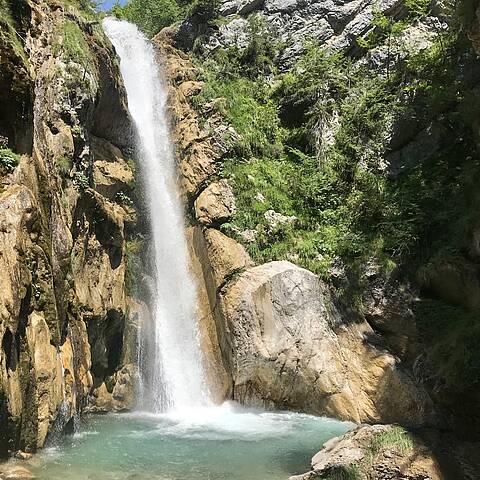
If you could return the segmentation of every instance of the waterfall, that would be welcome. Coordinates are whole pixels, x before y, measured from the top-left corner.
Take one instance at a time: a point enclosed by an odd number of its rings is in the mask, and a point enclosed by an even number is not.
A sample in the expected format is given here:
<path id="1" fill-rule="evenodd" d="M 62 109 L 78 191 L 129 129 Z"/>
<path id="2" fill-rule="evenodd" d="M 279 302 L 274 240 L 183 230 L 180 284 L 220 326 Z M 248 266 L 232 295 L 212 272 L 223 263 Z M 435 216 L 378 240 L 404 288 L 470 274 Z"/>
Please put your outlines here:
<path id="1" fill-rule="evenodd" d="M 127 92 L 129 109 L 135 125 L 137 155 L 143 182 L 151 229 L 151 246 L 154 268 L 155 294 L 150 309 L 154 320 L 142 330 L 142 343 L 145 347 L 141 353 L 144 365 L 139 399 L 143 399 L 141 406 L 155 412 L 162 412 L 200 406 L 208 404 L 208 396 L 205 384 L 199 334 L 196 316 L 196 294 L 195 285 L 189 273 L 189 265 L 182 208 L 176 188 L 175 162 L 167 117 L 167 93 L 156 58 L 155 48 L 133 24 L 107 17 L 103 22 L 105 32 L 113 44 L 120 59 L 120 68 Z"/>

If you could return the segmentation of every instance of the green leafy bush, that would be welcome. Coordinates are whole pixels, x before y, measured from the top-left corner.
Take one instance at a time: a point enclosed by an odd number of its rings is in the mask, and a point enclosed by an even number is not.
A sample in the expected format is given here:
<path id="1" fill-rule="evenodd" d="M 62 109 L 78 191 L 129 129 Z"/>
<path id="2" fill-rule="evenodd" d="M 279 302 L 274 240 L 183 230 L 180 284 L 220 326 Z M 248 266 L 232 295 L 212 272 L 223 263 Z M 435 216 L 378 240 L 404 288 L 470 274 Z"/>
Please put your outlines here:
<path id="1" fill-rule="evenodd" d="M 11 150 L 7 148 L 0 148 L 0 166 L 2 170 L 9 173 L 13 171 L 18 164 L 19 164 L 20 156 Z"/>

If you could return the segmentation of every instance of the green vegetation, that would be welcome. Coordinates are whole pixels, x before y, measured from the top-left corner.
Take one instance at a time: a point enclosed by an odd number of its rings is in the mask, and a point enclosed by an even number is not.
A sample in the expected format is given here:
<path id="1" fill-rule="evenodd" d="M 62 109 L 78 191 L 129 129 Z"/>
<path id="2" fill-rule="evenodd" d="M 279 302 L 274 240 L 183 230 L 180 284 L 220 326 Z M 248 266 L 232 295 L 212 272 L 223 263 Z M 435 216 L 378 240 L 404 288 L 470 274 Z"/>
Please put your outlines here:
<path id="1" fill-rule="evenodd" d="M 362 475 L 361 471 L 359 467 L 355 465 L 349 466 L 342 466 L 332 467 L 327 473 L 322 475 L 321 478 L 325 480 L 362 480 Z"/>
<path id="2" fill-rule="evenodd" d="M 223 164 L 222 175 L 232 181 L 238 201 L 238 211 L 232 222 L 224 227 L 232 232 L 256 230 L 256 240 L 245 245 L 257 261 L 288 258 L 322 275 L 328 275 L 329 266 L 337 257 L 353 271 L 361 272 L 359 265 L 375 257 L 388 271 L 408 258 L 411 265 L 419 267 L 463 249 L 473 210 L 466 208 L 478 179 L 478 159 L 472 157 L 476 149 L 468 105 L 478 101 L 473 87 L 462 73 L 472 67 L 476 58 L 467 40 L 455 29 L 440 34 L 432 47 L 392 67 L 388 75 L 381 76 L 340 56 L 328 56 L 313 44 L 288 74 L 278 75 L 271 63 L 263 69 L 249 69 L 248 65 L 265 58 L 274 58 L 272 43 L 261 26 L 252 25 L 252 44 L 242 53 L 233 48 L 218 50 L 203 63 L 205 88 L 196 101 L 202 105 L 211 102 L 239 134 L 232 156 Z M 415 159 L 408 165 L 388 155 L 392 136 L 412 118 L 425 137 L 438 135 L 442 138 L 437 151 Z M 296 221 L 271 230 L 264 213 L 272 209 L 281 214 L 296 217 Z M 389 175 L 389 169 L 403 167 L 404 173 Z M 277 76 L 275 82 L 267 81 L 266 73 Z"/>
<path id="3" fill-rule="evenodd" d="M 12 172 L 19 163 L 20 159 L 20 156 L 11 150 L 7 148 L 0 148 L 0 170 L 4 172 L 4 173 L 8 173 Z"/>
<path id="4" fill-rule="evenodd" d="M 439 300 L 425 299 L 416 305 L 416 316 L 422 337 L 426 345 L 430 347 L 427 351 L 427 357 L 429 362 L 446 388 L 454 390 L 458 395 L 467 390 L 477 390 L 480 384 L 480 353 L 478 347 L 480 343 L 480 311 L 468 311 L 463 307 L 451 305 Z"/>
<path id="5" fill-rule="evenodd" d="M 112 8 L 112 13 L 118 17 L 125 19 L 134 23 L 146 34 L 151 38 L 163 28 L 170 25 L 180 19 L 182 10 L 178 3 L 174 0 L 132 0 L 122 7 L 118 4 Z"/>
<path id="6" fill-rule="evenodd" d="M 136 283 L 142 276 L 143 267 L 142 258 L 142 254 L 144 247 L 144 241 L 143 236 L 137 234 L 137 236 L 126 241 L 125 244 L 125 286 L 127 294 L 133 294 L 137 287 Z"/>
<path id="7" fill-rule="evenodd" d="M 78 24 L 69 20 L 67 20 L 62 23 L 57 35 L 57 40 L 53 47 L 55 55 L 62 57 L 65 62 L 74 62 L 86 68 L 93 63 L 92 55 L 88 44 L 83 33 Z"/>
<path id="8" fill-rule="evenodd" d="M 412 438 L 406 430 L 399 426 L 395 426 L 386 431 L 374 436 L 370 448 L 371 455 L 376 455 L 382 451 L 389 450 L 401 454 L 407 453 L 413 449 L 414 444 Z"/>
<path id="9" fill-rule="evenodd" d="M 130 0 L 125 6 L 121 6 L 118 2 L 111 10 L 111 14 L 134 23 L 150 38 L 156 35 L 161 29 L 170 25 L 187 17 L 195 17 L 198 21 L 208 24 L 218 17 L 219 8 L 221 3 L 220 0 Z"/>

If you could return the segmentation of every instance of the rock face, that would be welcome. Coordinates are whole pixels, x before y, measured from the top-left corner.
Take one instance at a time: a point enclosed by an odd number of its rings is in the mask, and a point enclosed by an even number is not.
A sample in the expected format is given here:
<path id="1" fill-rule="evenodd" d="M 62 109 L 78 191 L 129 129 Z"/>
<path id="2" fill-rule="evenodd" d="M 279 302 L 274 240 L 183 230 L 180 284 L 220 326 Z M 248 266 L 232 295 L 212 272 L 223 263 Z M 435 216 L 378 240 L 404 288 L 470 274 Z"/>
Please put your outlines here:
<path id="1" fill-rule="evenodd" d="M 222 137 L 210 132 L 230 132 L 213 108 L 196 112 L 189 96 L 203 87 L 196 79 L 196 73 L 186 55 L 171 47 L 175 37 L 175 30 L 164 30 L 155 40 L 164 58 L 166 71 L 171 81 L 170 109 L 173 113 L 173 137 L 176 141 L 180 164 L 180 183 L 192 225 L 188 234 L 193 270 L 197 279 L 200 323 L 202 327 L 204 351 L 214 373 L 209 379 L 217 399 L 233 398 L 246 404 L 272 408 L 294 409 L 356 421 L 400 422 L 416 426 L 433 421 L 432 407 L 427 395 L 402 368 L 401 362 L 391 355 L 367 322 L 357 323 L 341 316 L 328 289 L 315 275 L 288 262 L 275 262 L 255 267 L 245 249 L 218 229 L 235 211 L 234 198 L 227 183 L 217 179 L 217 165 L 229 151 L 229 135 Z M 280 215 L 272 210 L 268 214 L 272 230 L 282 223 L 294 223 L 297 219 Z M 199 117 L 209 128 L 201 129 Z"/>
<path id="2" fill-rule="evenodd" d="M 376 345 L 374 331 L 365 323 L 348 324 L 342 319 L 326 286 L 315 275 L 288 262 L 272 262 L 247 270 L 224 288 L 220 295 L 219 309 L 228 343 L 230 364 L 234 386 L 234 397 L 243 403 L 282 408 L 292 408 L 359 422 L 394 421 L 407 425 L 419 425 L 431 419 L 431 406 L 427 396 L 402 369 L 396 358 Z"/>
<path id="3" fill-rule="evenodd" d="M 19 449 L 30 453 L 43 445 L 52 427 L 57 431 L 71 427 L 75 415 L 83 409 L 92 390 L 110 381 L 116 409 L 131 407 L 130 379 L 136 375 L 123 354 L 124 335 L 128 312 L 125 285 L 125 225 L 135 225 L 135 211 L 124 201 L 132 186 L 133 173 L 120 149 L 128 145 L 130 124 L 125 95 L 112 48 L 99 26 L 87 22 L 82 11 L 61 2 L 20 0 L 14 4 L 15 14 L 0 29 L 1 91 L 24 102 L 23 110 L 12 105 L 0 93 L 0 134 L 10 149 L 23 155 L 14 172 L 0 173 L 0 457 Z M 72 50 L 64 35 L 74 36 L 78 49 Z M 16 114 L 22 111 L 26 113 L 20 120 Z"/>
<path id="4" fill-rule="evenodd" d="M 323 449 L 312 458 L 312 470 L 303 475 L 290 477 L 290 480 L 304 480 L 328 478 L 369 478 L 381 480 L 385 479 L 426 480 L 440 480 L 444 478 L 440 470 L 439 465 L 432 451 L 417 437 L 396 426 L 388 425 L 374 425 L 361 427 L 340 437 L 334 438 L 324 444 Z"/>
<path id="5" fill-rule="evenodd" d="M 206 51 L 222 46 L 236 45 L 242 48 L 247 45 L 250 35 L 247 17 L 253 13 L 257 14 L 260 22 L 267 26 L 273 36 L 284 45 L 278 62 L 286 66 L 291 65 L 304 48 L 306 40 L 319 42 L 331 51 L 354 51 L 359 49 L 356 39 L 365 35 L 371 30 L 375 10 L 401 19 L 405 12 L 404 3 L 400 0 L 366 1 L 352 0 L 344 2 L 338 2 L 318 0 L 278 0 L 248 1 L 224 0 L 220 12 L 226 19 L 217 30 L 211 31 L 208 40 L 204 42 Z M 196 35 L 205 35 L 205 31 L 189 19 L 180 27 L 178 42 L 182 47 L 192 48 Z"/>

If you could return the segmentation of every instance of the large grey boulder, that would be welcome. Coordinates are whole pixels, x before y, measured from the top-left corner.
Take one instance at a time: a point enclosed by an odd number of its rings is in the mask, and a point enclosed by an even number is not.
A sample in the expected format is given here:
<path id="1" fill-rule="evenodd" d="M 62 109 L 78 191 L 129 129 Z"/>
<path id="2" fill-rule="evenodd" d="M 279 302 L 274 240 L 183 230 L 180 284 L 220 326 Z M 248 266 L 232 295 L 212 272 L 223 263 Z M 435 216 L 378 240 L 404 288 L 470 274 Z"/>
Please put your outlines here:
<path id="1" fill-rule="evenodd" d="M 419 425 L 430 420 L 431 409 L 428 397 L 400 367 L 399 362 L 391 354 L 373 345 L 372 340 L 378 340 L 368 324 L 343 321 L 325 284 L 315 274 L 284 261 L 249 268 L 221 291 L 217 315 L 224 322 L 219 327 L 227 341 L 222 346 L 224 356 L 228 357 L 233 379 L 235 399 L 247 404 L 271 407 L 295 409 L 360 422 L 399 422 L 409 425 Z"/>

